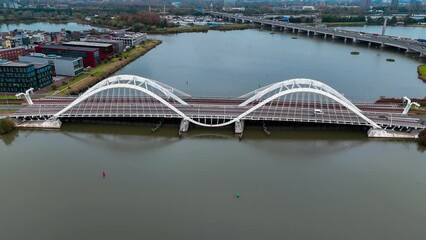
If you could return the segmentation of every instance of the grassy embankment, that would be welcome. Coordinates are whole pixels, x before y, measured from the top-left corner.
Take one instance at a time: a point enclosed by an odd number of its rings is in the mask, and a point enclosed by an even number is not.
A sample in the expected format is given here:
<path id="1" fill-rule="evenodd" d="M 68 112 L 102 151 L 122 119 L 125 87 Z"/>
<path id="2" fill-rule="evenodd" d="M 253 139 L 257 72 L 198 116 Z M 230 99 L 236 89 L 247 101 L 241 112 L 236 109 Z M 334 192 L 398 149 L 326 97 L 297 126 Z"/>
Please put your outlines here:
<path id="1" fill-rule="evenodd" d="M 13 130 L 15 126 L 14 122 L 11 119 L 7 118 L 2 118 L 4 119 L 0 119 L 0 135 L 5 134 Z"/>
<path id="2" fill-rule="evenodd" d="M 426 65 L 419 65 L 417 69 L 418 74 L 418 78 L 422 80 L 422 81 L 426 83 Z"/>
<path id="3" fill-rule="evenodd" d="M 154 29 L 146 32 L 149 34 L 175 34 L 179 33 L 196 32 L 207 32 L 210 30 L 225 31 L 238 30 L 242 30 L 246 29 L 251 28 L 251 26 L 247 24 L 226 24 L 228 25 L 212 26 L 202 26 L 182 27 L 160 28 Z"/>
<path id="4" fill-rule="evenodd" d="M 17 99 L 15 95 L 1 95 L 0 98 L 0 100 L 16 100 Z"/>
<path id="5" fill-rule="evenodd" d="M 99 65 L 96 67 L 84 72 L 78 76 L 74 78 L 67 83 L 63 85 L 58 87 L 58 89 L 52 90 L 53 95 L 66 95 L 70 94 L 72 95 L 77 94 L 86 90 L 98 82 L 106 78 L 112 74 L 146 53 L 150 50 L 154 48 L 162 42 L 159 40 L 149 40 L 144 43 L 118 56 L 114 56 L 113 58 L 106 63 Z"/>

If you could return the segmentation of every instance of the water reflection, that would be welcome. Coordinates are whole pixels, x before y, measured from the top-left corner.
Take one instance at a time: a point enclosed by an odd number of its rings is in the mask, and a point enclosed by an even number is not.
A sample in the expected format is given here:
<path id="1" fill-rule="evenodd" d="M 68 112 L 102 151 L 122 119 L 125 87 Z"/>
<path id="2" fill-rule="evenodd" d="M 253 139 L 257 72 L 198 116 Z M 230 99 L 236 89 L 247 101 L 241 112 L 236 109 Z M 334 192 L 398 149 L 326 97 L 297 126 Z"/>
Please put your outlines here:
<path id="1" fill-rule="evenodd" d="M 8 133 L 9 134 L 0 135 L 0 138 L 4 144 L 8 146 L 12 144 L 19 135 L 19 131 L 18 130 L 14 130 Z"/>

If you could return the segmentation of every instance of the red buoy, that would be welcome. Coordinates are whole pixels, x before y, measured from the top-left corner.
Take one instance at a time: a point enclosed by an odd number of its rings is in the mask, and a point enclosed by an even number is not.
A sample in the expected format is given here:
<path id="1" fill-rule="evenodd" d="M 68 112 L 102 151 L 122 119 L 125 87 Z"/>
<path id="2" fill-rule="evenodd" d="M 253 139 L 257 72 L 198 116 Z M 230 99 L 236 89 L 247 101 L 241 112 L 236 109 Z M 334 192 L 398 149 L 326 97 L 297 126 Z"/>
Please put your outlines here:
<path id="1" fill-rule="evenodd" d="M 102 175 L 105 179 L 106 175 L 106 172 L 104 171 L 102 171 Z"/>

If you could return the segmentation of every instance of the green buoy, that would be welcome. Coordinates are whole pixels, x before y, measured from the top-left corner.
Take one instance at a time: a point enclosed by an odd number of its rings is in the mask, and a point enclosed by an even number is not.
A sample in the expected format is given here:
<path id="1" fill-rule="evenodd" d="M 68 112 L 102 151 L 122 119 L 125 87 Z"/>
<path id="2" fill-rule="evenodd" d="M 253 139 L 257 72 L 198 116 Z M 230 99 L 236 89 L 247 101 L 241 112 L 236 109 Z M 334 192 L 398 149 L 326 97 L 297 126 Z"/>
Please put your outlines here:
<path id="1" fill-rule="evenodd" d="M 239 198 L 240 197 L 240 193 L 238 192 L 235 193 L 236 198 Z"/>

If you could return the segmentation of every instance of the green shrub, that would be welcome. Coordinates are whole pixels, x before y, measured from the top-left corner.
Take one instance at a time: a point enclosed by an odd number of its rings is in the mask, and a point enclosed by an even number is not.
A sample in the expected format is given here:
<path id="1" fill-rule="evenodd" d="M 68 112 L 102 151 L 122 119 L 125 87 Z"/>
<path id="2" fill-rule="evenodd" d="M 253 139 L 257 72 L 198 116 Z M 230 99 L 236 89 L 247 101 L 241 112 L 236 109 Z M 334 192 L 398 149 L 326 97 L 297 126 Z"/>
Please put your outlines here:
<path id="1" fill-rule="evenodd" d="M 6 119 L 0 119 L 0 135 L 5 134 L 13 130 L 15 126 L 14 122 L 10 119 L 8 118 L 4 118 Z"/>
<path id="2" fill-rule="evenodd" d="M 418 143 L 421 145 L 426 146 L 426 129 L 424 129 L 419 133 L 418 138 Z"/>

